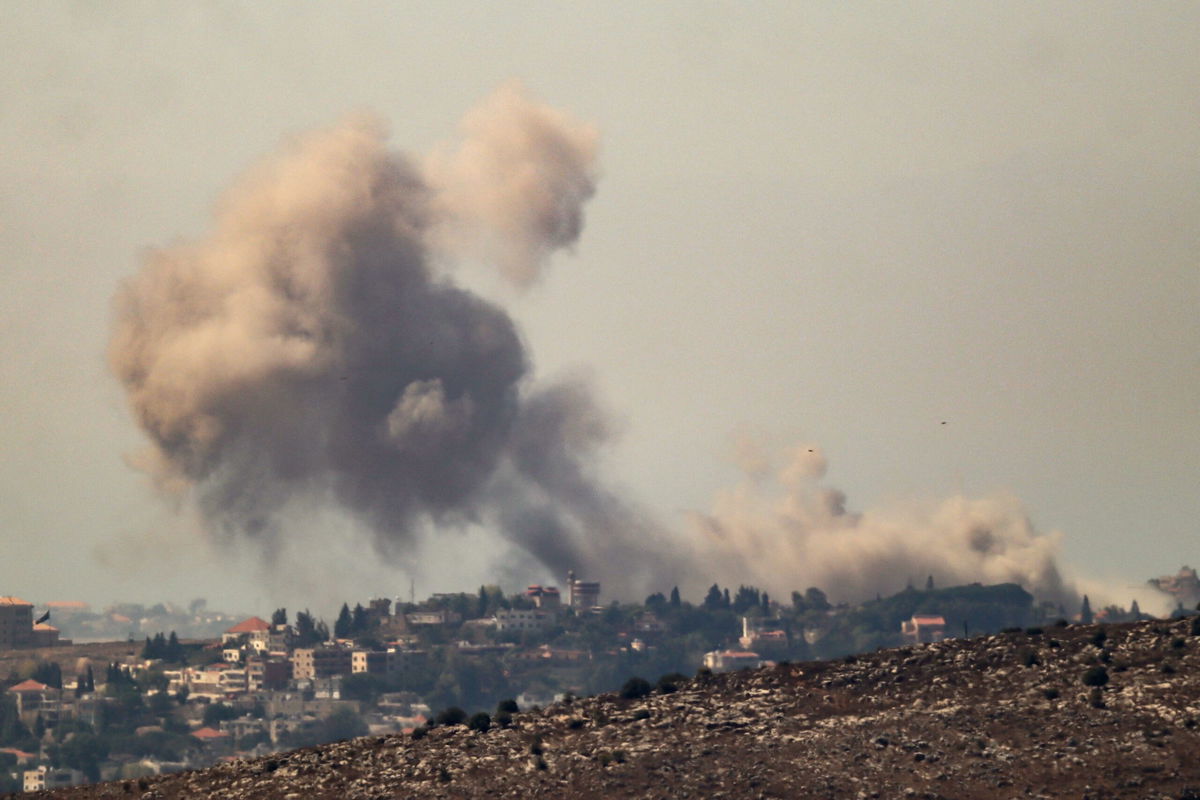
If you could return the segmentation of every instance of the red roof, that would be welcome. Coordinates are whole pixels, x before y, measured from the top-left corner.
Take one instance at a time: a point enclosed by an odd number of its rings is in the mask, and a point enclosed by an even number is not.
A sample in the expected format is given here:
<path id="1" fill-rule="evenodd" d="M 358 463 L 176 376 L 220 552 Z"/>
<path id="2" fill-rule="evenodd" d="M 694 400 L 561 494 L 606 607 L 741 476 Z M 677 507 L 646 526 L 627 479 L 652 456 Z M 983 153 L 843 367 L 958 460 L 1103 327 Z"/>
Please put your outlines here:
<path id="1" fill-rule="evenodd" d="M 4 748 L 0 748 L 0 753 L 5 753 L 13 755 L 20 761 L 25 761 L 33 759 L 37 757 L 35 753 L 28 753 L 15 748 L 8 747 Z"/>
<path id="2" fill-rule="evenodd" d="M 191 733 L 192 736 L 198 739 L 211 741 L 212 740 L 227 738 L 230 734 L 208 727 L 203 727 Z"/>
<path id="3" fill-rule="evenodd" d="M 16 692 L 41 692 L 51 688 L 46 685 L 30 679 L 28 679 L 11 687 L 7 691 Z"/>
<path id="4" fill-rule="evenodd" d="M 0 605 L 9 606 L 27 606 L 32 607 L 32 604 L 14 596 L 2 596 L 0 599 Z"/>
<path id="5" fill-rule="evenodd" d="M 940 625 L 944 626 L 946 624 L 944 618 L 941 616 L 925 615 L 914 615 L 912 618 L 912 622 L 917 625 L 922 625 L 929 626 Z"/>
<path id="6" fill-rule="evenodd" d="M 241 622 L 226 631 L 226 633 L 235 634 L 250 633 L 270 630 L 270 624 L 259 617 L 255 616 Z"/>

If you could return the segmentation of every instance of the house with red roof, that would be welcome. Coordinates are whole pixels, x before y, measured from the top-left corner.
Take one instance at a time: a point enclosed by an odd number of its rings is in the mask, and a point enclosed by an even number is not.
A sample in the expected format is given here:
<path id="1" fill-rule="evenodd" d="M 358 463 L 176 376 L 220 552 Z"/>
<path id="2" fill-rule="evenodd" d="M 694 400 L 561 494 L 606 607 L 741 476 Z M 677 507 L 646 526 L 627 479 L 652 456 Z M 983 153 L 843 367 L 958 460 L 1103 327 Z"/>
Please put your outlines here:
<path id="1" fill-rule="evenodd" d="M 270 648 L 271 625 L 261 618 L 254 616 L 237 624 L 226 631 L 222 636 L 222 645 L 227 645 L 231 643 L 245 642 L 257 653 L 267 652 Z"/>
<path id="2" fill-rule="evenodd" d="M 11 687 L 6 691 L 14 697 L 18 713 L 24 723 L 31 726 L 39 713 L 46 722 L 57 722 L 61 708 L 61 690 L 55 688 L 31 679 L 27 679 Z"/>

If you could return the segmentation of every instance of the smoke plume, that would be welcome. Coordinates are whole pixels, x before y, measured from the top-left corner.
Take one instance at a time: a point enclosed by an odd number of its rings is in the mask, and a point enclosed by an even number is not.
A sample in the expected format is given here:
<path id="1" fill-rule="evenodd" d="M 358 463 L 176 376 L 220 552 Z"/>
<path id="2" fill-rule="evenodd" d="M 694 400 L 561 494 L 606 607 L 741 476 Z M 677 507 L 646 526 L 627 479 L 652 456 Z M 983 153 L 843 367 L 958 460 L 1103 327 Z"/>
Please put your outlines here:
<path id="1" fill-rule="evenodd" d="M 403 553 L 423 526 L 442 530 L 491 521 L 517 546 L 554 570 L 598 568 L 597 558 L 617 555 L 653 569 L 648 546 L 638 542 L 638 516 L 596 483 L 586 464 L 608 433 L 583 384 L 531 387 L 528 356 L 506 311 L 457 286 L 430 267 L 430 242 L 443 238 L 445 227 L 484 225 L 503 253 L 502 268 L 518 282 L 531 282 L 551 252 L 574 242 L 582 225 L 582 205 L 592 194 L 593 132 L 525 98 L 515 87 L 506 87 L 467 118 L 467 138 L 456 156 L 428 176 L 387 146 L 384 126 L 366 116 L 297 139 L 242 177 L 219 205 L 212 231 L 202 239 L 157 249 L 118 293 L 109 361 L 151 446 L 135 460 L 165 490 L 196 506 L 211 533 L 226 541 L 260 540 L 267 550 L 285 534 L 284 511 L 298 503 L 333 504 L 349 512 L 372 532 L 381 553 Z"/>
<path id="2" fill-rule="evenodd" d="M 516 82 L 501 87 L 485 103 L 467 115 L 462 125 L 462 140 L 457 149 L 441 148 L 426 161 L 426 175 L 436 191 L 435 208 L 439 218 L 438 241 L 445 248 L 495 261 L 508 279 L 522 288 L 536 281 L 552 251 L 573 245 L 583 229 L 583 205 L 595 193 L 595 162 L 598 135 L 594 128 L 577 123 L 553 109 L 532 102 Z"/>
<path id="3" fill-rule="evenodd" d="M 934 503 L 913 503 L 859 514 L 847 511 L 844 493 L 822 485 L 828 463 L 818 447 L 806 445 L 797 446 L 779 469 L 769 470 L 770 455 L 746 440 L 738 444 L 737 455 L 746 477 L 737 487 L 719 493 L 710 514 L 690 514 L 690 526 L 706 559 L 720 565 L 730 581 L 752 584 L 780 593 L 811 586 L 821 587 L 837 600 L 854 601 L 902 590 L 908 581 L 923 583 L 931 575 L 938 585 L 1011 582 L 1020 584 L 1040 599 L 1070 601 L 1074 596 L 1055 566 L 1059 535 L 1036 532 L 1016 499 L 1003 494 L 982 498 L 950 497 Z"/>
<path id="4" fill-rule="evenodd" d="M 571 568 L 604 581 L 609 597 L 711 580 L 752 583 L 778 594 L 816 584 L 841 599 L 862 599 L 932 574 L 940 583 L 1016 581 L 1044 597 L 1062 596 L 1065 588 L 1054 563 L 1057 538 L 1036 533 L 1013 498 L 951 499 L 928 506 L 849 514 L 841 493 L 820 485 L 826 465 L 819 452 L 803 447 L 776 473 L 767 454 L 743 446 L 746 482 L 720 495 L 711 514 L 694 514 L 686 547 L 598 480 L 595 454 L 612 433 L 585 380 L 537 385 L 515 323 L 503 309 L 458 286 L 431 265 L 455 251 L 494 262 L 519 286 L 536 282 L 553 252 L 574 245 L 583 225 L 583 206 L 594 191 L 596 132 L 506 86 L 466 118 L 462 142 L 418 163 L 389 149 L 383 124 L 366 116 L 296 139 L 242 177 L 220 203 L 208 235 L 155 250 L 117 295 L 109 359 L 150 446 L 134 460 L 161 488 L 198 513 L 206 530 L 218 540 L 272 550 L 288 538 L 288 510 L 341 509 L 371 534 L 380 554 L 400 558 L 412 553 L 422 531 L 493 530 L 555 575 Z"/>

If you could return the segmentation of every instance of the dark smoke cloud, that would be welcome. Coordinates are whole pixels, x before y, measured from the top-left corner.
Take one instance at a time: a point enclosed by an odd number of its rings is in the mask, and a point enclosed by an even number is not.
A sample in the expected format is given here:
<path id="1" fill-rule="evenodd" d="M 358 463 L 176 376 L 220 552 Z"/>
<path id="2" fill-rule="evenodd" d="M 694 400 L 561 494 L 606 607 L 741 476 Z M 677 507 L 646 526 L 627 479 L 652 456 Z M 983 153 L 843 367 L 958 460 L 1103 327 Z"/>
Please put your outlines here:
<path id="1" fill-rule="evenodd" d="M 592 194 L 590 133 L 507 86 L 473 115 L 448 188 L 436 188 L 409 161 L 388 149 L 382 124 L 365 117 L 298 139 L 244 177 L 222 202 L 211 234 L 156 251 L 119 292 L 109 359 L 152 446 L 137 461 L 163 488 L 193 500 L 210 530 L 229 541 L 283 536 L 282 514 L 291 503 L 331 500 L 367 524 L 383 553 L 403 553 L 425 522 L 441 529 L 491 521 L 516 545 L 550 568 L 596 572 L 599 556 L 647 554 L 634 537 L 646 525 L 587 473 L 586 463 L 608 432 L 582 384 L 530 389 L 528 359 L 512 320 L 502 309 L 458 287 L 430 268 L 429 243 L 441 245 L 459 207 L 466 226 L 481 217 L 507 244 L 500 266 L 519 281 L 530 281 L 551 251 L 572 244 L 581 226 L 583 202 Z"/>
<path id="2" fill-rule="evenodd" d="M 753 583 L 782 598 L 790 590 L 818 584 L 840 599 L 858 600 L 934 573 L 939 583 L 1014 580 L 1047 598 L 1068 595 L 1055 562 L 1057 538 L 1036 533 L 1013 498 L 953 498 L 928 506 L 848 513 L 841 492 L 821 485 L 826 462 L 816 448 L 802 448 L 776 473 L 771 454 L 744 441 L 738 455 L 748 480 L 719 496 L 711 514 L 694 514 L 686 547 L 602 483 L 595 473 L 596 454 L 613 432 L 584 380 L 537 386 L 516 326 L 504 310 L 457 286 L 430 264 L 450 251 L 486 256 L 519 286 L 536 281 L 553 251 L 572 246 L 582 228 L 583 206 L 594 190 L 595 132 L 531 101 L 508 85 L 468 117 L 462 142 L 417 165 L 389 149 L 380 122 L 364 117 L 295 140 L 244 176 L 224 198 L 208 236 L 153 252 L 118 294 L 109 360 L 151 445 L 135 460 L 164 490 L 198 512 L 206 531 L 229 544 L 256 543 L 269 553 L 287 536 L 289 512 L 342 508 L 371 532 L 379 553 L 409 564 L 420 532 L 480 527 L 497 533 L 556 576 L 571 568 L 603 581 L 609 598 L 679 585 L 692 594 L 712 581 Z"/>

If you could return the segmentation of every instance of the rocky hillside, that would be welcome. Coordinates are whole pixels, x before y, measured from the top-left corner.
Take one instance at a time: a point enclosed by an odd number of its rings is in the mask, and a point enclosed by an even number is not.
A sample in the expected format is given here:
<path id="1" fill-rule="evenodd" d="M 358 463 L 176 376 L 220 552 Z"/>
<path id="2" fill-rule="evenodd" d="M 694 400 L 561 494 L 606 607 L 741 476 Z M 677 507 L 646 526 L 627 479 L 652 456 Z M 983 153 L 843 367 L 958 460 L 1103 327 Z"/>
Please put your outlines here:
<path id="1" fill-rule="evenodd" d="M 890 650 L 835 662 L 806 663 L 681 681 L 675 691 L 631 699 L 609 694 L 515 715 L 510 726 L 479 733 L 460 726 L 439 726 L 421 737 L 367 738 L 170 776 L 60 791 L 61 798 L 363 798 L 439 797 L 448 798 L 971 798 L 1060 797 L 1083 798 L 1200 798 L 1200 624 L 1185 620 L 1124 625 L 1056 627 Z"/>

